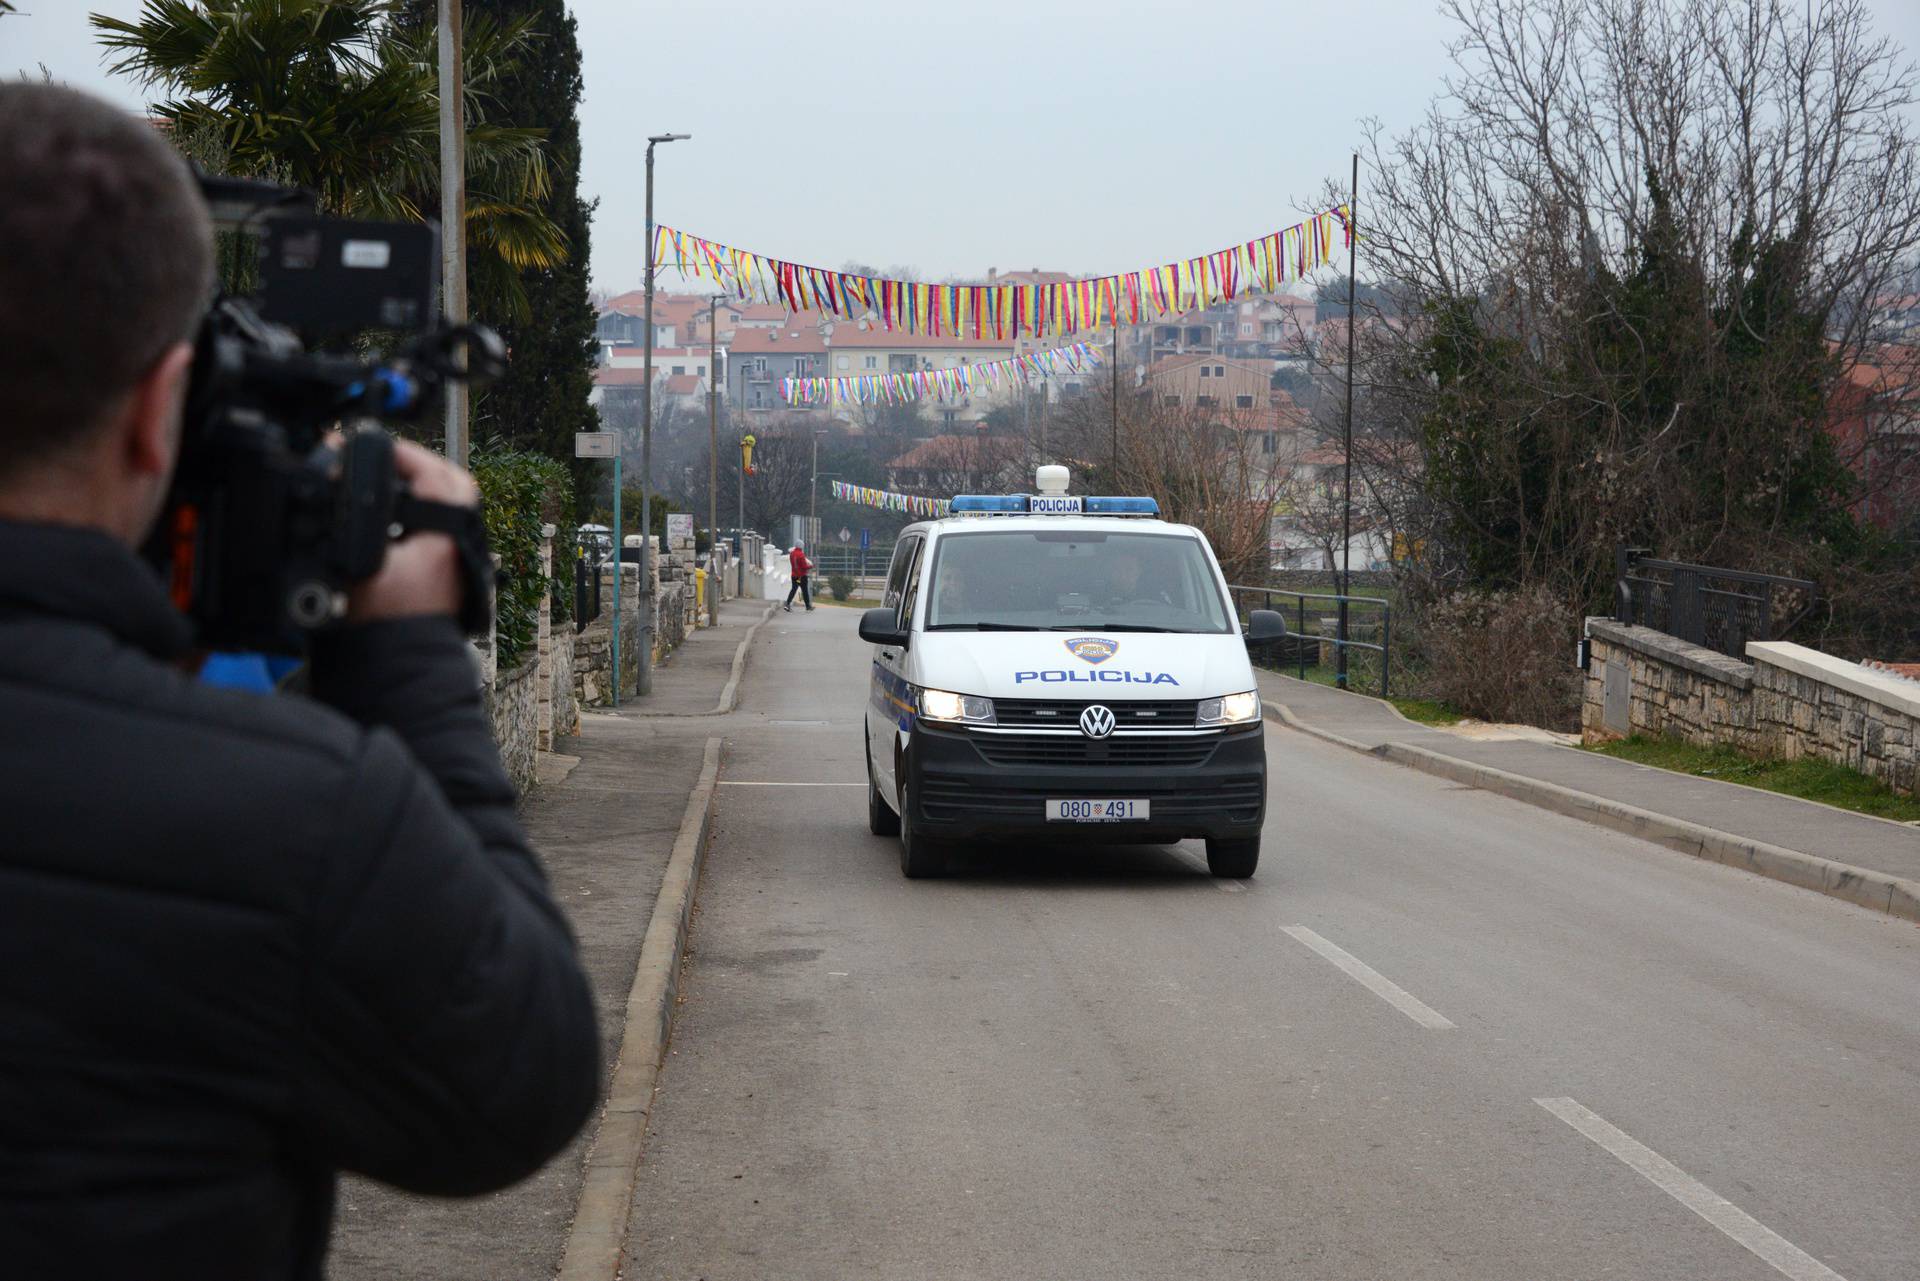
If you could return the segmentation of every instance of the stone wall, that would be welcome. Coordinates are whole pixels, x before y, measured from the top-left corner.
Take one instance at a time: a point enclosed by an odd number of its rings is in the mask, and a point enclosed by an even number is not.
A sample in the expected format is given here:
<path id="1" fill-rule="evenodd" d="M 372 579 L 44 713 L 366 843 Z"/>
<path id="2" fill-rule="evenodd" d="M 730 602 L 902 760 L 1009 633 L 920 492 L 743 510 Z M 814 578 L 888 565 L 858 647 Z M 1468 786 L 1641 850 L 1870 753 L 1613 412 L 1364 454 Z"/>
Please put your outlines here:
<path id="1" fill-rule="evenodd" d="M 599 617 L 575 637 L 574 674 L 577 700 L 584 706 L 608 706 L 612 700 L 610 626 L 613 615 L 611 571 L 602 577 L 602 611 Z M 623 572 L 621 579 L 621 693 L 624 698 L 635 690 L 638 675 L 639 601 L 637 580 L 632 574 Z"/>
<path id="2" fill-rule="evenodd" d="M 533 782 L 535 753 L 538 747 L 538 727 L 535 713 L 537 698 L 537 662 L 530 661 L 499 674 L 485 690 L 485 703 L 492 722 L 495 740 L 508 774 L 523 793 Z"/>
<path id="3" fill-rule="evenodd" d="M 1594 617 L 1586 621 L 1591 654 L 1583 688 L 1582 739 L 1590 743 L 1631 734 L 1676 738 L 1701 746 L 1727 745 L 1756 756 L 1821 758 L 1868 774 L 1909 795 L 1916 791 L 1916 749 L 1920 742 L 1920 685 L 1786 642 L 1750 642 L 1745 662 L 1646 628 Z"/>
<path id="4" fill-rule="evenodd" d="M 548 745 L 561 737 L 576 733 L 579 728 L 579 697 L 574 668 L 575 662 L 576 636 L 570 623 L 563 626 L 557 634 L 551 652 L 552 670 Z"/>

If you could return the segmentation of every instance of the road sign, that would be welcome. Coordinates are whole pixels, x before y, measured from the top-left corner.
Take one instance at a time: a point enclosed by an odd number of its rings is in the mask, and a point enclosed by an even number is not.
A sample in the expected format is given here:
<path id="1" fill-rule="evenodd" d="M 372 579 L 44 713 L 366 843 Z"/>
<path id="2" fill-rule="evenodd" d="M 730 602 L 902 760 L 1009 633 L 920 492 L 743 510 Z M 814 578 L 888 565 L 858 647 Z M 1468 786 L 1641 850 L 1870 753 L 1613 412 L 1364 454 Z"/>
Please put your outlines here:
<path id="1" fill-rule="evenodd" d="M 842 544 L 850 543 L 852 535 L 850 529 L 843 526 L 839 532 L 838 539 Z"/>
<path id="2" fill-rule="evenodd" d="M 871 532 L 869 528 L 864 528 L 860 531 L 859 542 L 860 548 L 864 552 L 870 549 L 871 543 Z"/>
<path id="3" fill-rule="evenodd" d="M 620 437 L 615 433 L 599 431 L 575 432 L 575 458 L 615 458 L 620 456 Z"/>
<path id="4" fill-rule="evenodd" d="M 694 518 L 692 513 L 668 513 L 667 518 L 667 534 L 669 545 L 677 545 L 682 539 L 692 540 L 694 536 Z"/>

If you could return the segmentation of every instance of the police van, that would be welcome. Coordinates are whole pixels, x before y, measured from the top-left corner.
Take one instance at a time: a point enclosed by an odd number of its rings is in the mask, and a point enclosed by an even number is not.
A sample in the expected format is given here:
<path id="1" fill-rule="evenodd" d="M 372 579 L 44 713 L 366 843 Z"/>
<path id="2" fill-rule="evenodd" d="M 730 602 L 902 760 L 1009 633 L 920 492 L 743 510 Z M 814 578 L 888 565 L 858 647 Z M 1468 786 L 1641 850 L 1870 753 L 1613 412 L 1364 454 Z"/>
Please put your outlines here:
<path id="1" fill-rule="evenodd" d="M 873 646 L 865 729 L 870 829 L 900 839 L 902 871 L 910 878 L 940 874 L 956 842 L 997 837 L 1159 843 L 1203 837 L 1214 876 L 1248 878 L 1256 869 L 1267 789 L 1261 707 L 1246 644 L 1285 637 L 1282 615 L 1256 609 L 1243 633 L 1214 553 L 1198 529 L 1162 521 L 1151 497 L 1069 497 L 1066 467 L 1039 467 L 1034 495 L 959 495 L 946 518 L 907 526 L 896 543 L 881 607 L 863 614 L 858 634 Z"/>

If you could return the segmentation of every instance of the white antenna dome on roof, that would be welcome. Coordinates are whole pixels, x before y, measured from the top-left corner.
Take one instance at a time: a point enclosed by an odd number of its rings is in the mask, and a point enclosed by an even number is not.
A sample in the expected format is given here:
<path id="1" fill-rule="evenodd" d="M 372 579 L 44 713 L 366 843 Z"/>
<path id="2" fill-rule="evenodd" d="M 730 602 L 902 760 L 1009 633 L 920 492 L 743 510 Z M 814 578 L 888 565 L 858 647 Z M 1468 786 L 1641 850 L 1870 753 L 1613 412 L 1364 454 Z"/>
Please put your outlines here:
<path id="1" fill-rule="evenodd" d="M 1062 496 L 1067 493 L 1070 477 L 1069 469 L 1065 466 L 1055 464 L 1038 466 L 1035 476 L 1036 492 L 1044 496 Z"/>

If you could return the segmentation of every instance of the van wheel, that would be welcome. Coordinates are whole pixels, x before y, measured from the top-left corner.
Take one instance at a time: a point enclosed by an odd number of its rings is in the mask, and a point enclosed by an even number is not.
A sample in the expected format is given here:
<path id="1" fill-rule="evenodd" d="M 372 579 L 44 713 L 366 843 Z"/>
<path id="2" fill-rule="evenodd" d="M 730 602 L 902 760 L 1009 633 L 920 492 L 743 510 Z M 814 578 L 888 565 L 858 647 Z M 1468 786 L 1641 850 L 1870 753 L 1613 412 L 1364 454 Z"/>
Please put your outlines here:
<path id="1" fill-rule="evenodd" d="M 920 835 L 912 819 L 913 808 L 910 795 L 904 787 L 901 792 L 902 810 L 897 817 L 900 843 L 900 864 L 903 875 L 911 880 L 940 876 L 947 870 L 948 850 L 946 842 Z"/>
<path id="2" fill-rule="evenodd" d="M 1216 878 L 1245 879 L 1254 875 L 1258 863 L 1260 850 L 1260 837 L 1223 839 L 1209 838 L 1206 842 L 1207 859 L 1210 872 Z"/>
<path id="3" fill-rule="evenodd" d="M 866 759 L 868 816 L 870 833 L 877 836 L 897 836 L 901 830 L 900 818 L 885 801 L 878 787 L 869 753 Z"/>

